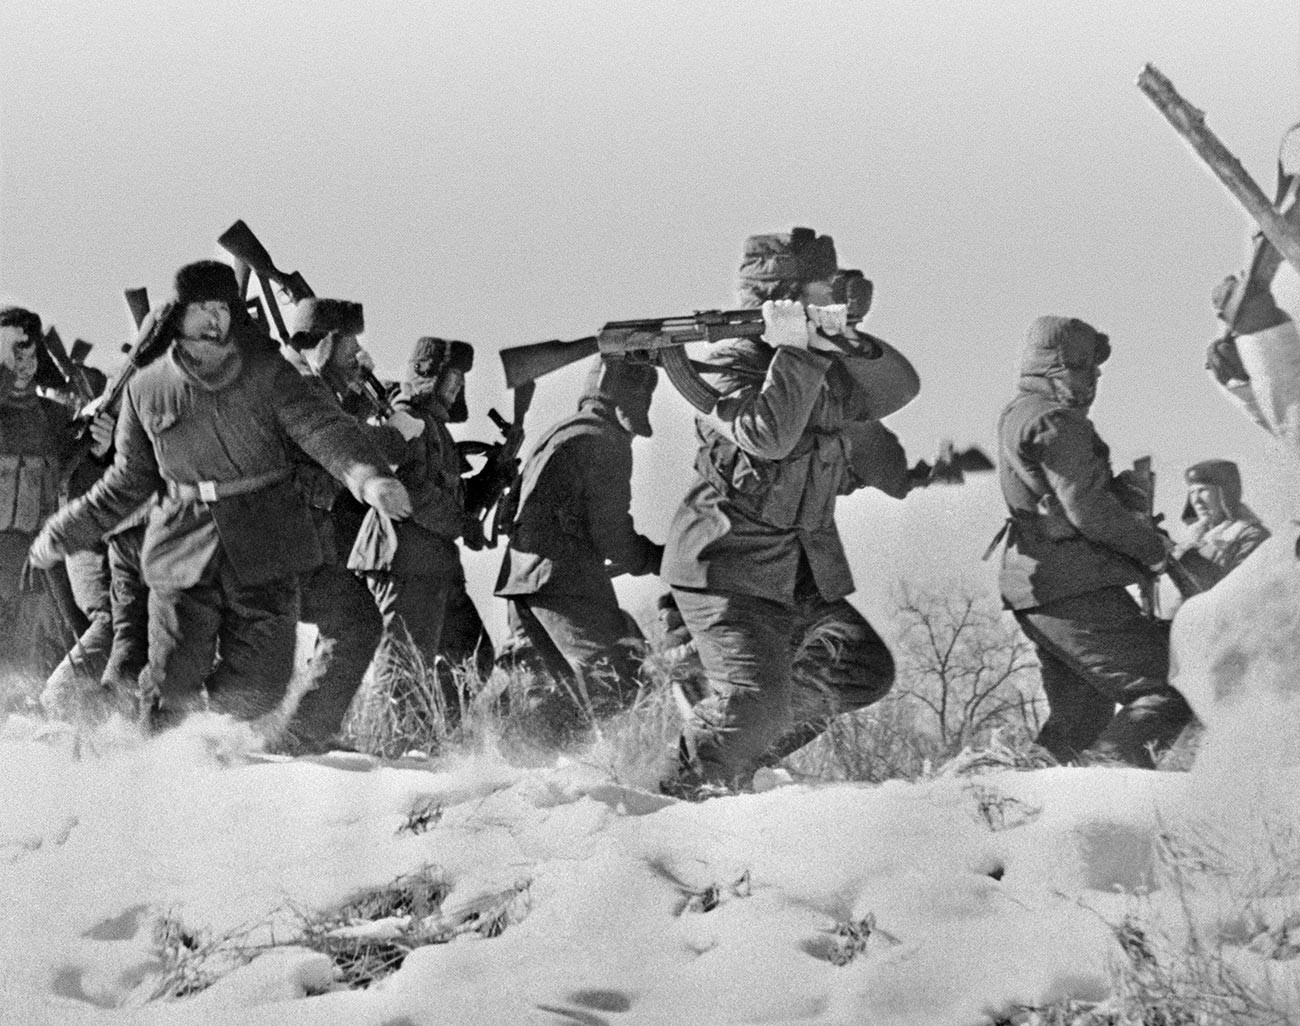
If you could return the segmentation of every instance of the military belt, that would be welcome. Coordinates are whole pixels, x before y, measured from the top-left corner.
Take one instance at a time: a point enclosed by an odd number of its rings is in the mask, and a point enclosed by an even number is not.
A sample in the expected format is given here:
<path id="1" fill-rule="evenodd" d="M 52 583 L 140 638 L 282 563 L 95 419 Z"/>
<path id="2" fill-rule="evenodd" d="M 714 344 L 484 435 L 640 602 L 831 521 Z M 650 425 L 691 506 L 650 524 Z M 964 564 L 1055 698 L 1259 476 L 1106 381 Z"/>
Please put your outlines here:
<path id="1" fill-rule="evenodd" d="M 172 498 L 184 501 L 200 500 L 206 502 L 212 502 L 228 497 L 258 491 L 282 481 L 288 480 L 292 472 L 290 468 L 285 467 L 259 475 L 220 481 L 178 482 L 167 479 L 167 495 Z"/>

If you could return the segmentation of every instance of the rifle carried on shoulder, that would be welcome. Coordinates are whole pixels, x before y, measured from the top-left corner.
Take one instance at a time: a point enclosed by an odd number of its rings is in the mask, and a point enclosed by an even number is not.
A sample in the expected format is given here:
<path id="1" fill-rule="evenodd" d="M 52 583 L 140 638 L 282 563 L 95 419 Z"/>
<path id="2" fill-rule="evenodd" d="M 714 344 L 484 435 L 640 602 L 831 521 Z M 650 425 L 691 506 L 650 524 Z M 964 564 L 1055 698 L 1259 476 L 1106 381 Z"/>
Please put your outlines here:
<path id="1" fill-rule="evenodd" d="M 760 307 L 724 311 L 707 310 L 684 316 L 607 322 L 596 335 L 571 341 L 554 340 L 503 349 L 501 355 L 508 387 L 513 388 L 597 353 L 661 366 L 676 389 L 697 409 L 708 414 L 716 405 L 721 395 L 701 378 L 699 369 L 683 348 L 691 342 L 713 343 L 729 339 L 761 337 L 766 329 Z M 811 320 L 830 319 L 829 308 L 809 305 L 805 308 Z M 854 352 L 859 345 L 834 334 L 823 333 L 846 352 Z M 849 307 L 849 319 L 859 319 L 866 311 Z M 878 341 L 859 330 L 858 334 L 871 345 Z"/>
<path id="2" fill-rule="evenodd" d="M 266 306 L 281 342 L 287 343 L 290 335 L 273 290 L 276 285 L 293 305 L 316 295 L 300 272 L 284 272 L 276 267 L 268 251 L 244 221 L 238 220 L 216 240 L 234 258 L 237 278 L 242 291 L 246 289 L 250 274 L 257 276 Z M 386 420 L 394 412 L 385 387 L 369 369 L 358 367 L 354 380 L 354 390 L 369 406 L 373 415 Z M 261 313 L 263 307 L 255 297 L 247 301 Z"/>
<path id="3" fill-rule="evenodd" d="M 56 328 L 52 326 L 46 330 L 44 337 L 45 347 L 55 365 L 66 381 L 68 386 L 76 395 L 78 402 L 78 408 L 82 408 L 97 396 L 97 391 L 87 374 L 84 359 L 92 346 L 79 339 L 75 342 L 71 353 L 66 349 Z"/>
<path id="4" fill-rule="evenodd" d="M 129 288 L 124 290 L 124 298 L 135 328 L 138 329 L 149 312 L 150 304 L 147 288 L 143 287 Z"/>

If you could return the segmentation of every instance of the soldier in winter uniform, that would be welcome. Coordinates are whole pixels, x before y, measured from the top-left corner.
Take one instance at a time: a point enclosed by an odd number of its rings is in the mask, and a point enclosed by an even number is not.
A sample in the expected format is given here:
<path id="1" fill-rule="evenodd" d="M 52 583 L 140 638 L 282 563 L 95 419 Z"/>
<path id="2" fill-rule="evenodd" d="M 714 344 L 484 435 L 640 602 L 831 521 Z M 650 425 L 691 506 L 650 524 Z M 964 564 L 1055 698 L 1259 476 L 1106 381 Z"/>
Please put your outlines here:
<path id="1" fill-rule="evenodd" d="M 832 240 L 803 228 L 789 234 L 753 236 L 745 242 L 738 298 L 743 306 L 762 305 L 766 330 L 761 341 L 740 339 L 708 347 L 704 379 L 723 395 L 712 414 L 697 416 L 696 475 L 671 525 L 662 570 L 707 673 L 713 694 L 697 704 L 685 747 L 697 755 L 680 783 L 736 784 L 815 737 L 834 715 L 877 702 L 892 686 L 895 665 L 885 642 L 846 599 L 855 588 L 833 516 L 837 497 L 871 484 L 901 497 L 909 486 L 903 451 L 896 438 L 877 421 L 913 398 L 916 380 L 905 360 L 882 343 L 851 358 L 810 326 L 802 303 L 825 304 L 837 260 Z M 796 648 L 818 637 L 810 673 L 823 684 L 824 703 L 813 715 L 794 716 L 792 668 Z M 883 369 L 907 370 L 896 377 Z"/>
<path id="2" fill-rule="evenodd" d="M 62 474 L 77 449 L 68 407 L 36 393 L 43 349 L 41 319 L 36 313 L 17 307 L 0 308 L 0 603 L 6 622 L 7 645 L 3 660 L 11 666 L 44 676 L 52 670 L 63 652 L 37 652 L 32 642 L 41 618 L 58 619 L 47 594 L 23 595 L 20 578 L 27 551 L 39 528 L 57 507 Z M 71 637 L 62 639 L 62 649 L 67 649 Z"/>
<path id="3" fill-rule="evenodd" d="M 1098 755 L 1146 768 L 1153 765 L 1152 753 L 1172 744 L 1192 714 L 1182 696 L 1168 685 L 1168 624 L 1146 617 L 1125 588 L 1163 570 L 1168 545 L 1149 517 L 1129 497 L 1130 489 L 1112 474 L 1108 450 L 1088 418 L 1102 364 L 1111 353 L 1108 337 L 1077 318 L 1039 317 L 1029 328 L 1021 361 L 1018 392 L 1002 413 L 998 426 L 1000 483 L 1009 511 L 1000 584 L 1003 600 L 1037 650 L 1050 712 L 1037 741 L 1062 763 Z"/>
<path id="4" fill-rule="evenodd" d="M 284 745 L 295 753 L 323 752 L 337 746 L 340 729 L 381 638 L 384 623 L 365 583 L 345 567 L 356 533 L 334 519 L 333 509 L 343 487 L 329 472 L 294 446 L 295 479 L 309 509 L 322 551 L 322 564 L 303 577 L 301 621 L 317 626 L 318 638 L 311 665 L 312 687 L 301 698 L 287 729 Z M 358 394 L 354 386 L 359 374 L 373 366 L 357 337 L 365 330 L 362 304 L 337 299 L 309 298 L 300 302 L 295 312 L 295 331 L 281 352 L 322 399 L 348 409 Z M 358 425 L 393 463 L 401 458 L 405 440 L 423 433 L 425 424 L 399 409 L 382 426 Z"/>
<path id="5" fill-rule="evenodd" d="M 177 271 L 174 301 L 151 313 L 145 331 L 167 348 L 127 384 L 117 425 L 115 463 L 88 493 L 53 516 L 34 542 L 29 556 L 34 566 L 50 566 L 68 552 L 89 548 L 153 494 L 163 495 L 151 509 L 141 556 L 143 579 L 150 586 L 148 682 L 155 694 L 149 714 L 150 725 L 161 730 L 204 703 L 204 689 L 214 708 L 250 720 L 273 709 L 282 699 L 292 672 L 301 576 L 320 564 L 320 546 L 308 512 L 292 479 L 291 443 L 296 444 L 368 502 L 398 518 L 409 513 L 409 500 L 401 484 L 388 475 L 383 459 L 337 404 L 322 398 L 247 320 L 232 268 L 214 261 L 199 261 Z"/>
<path id="6" fill-rule="evenodd" d="M 465 376 L 473 365 L 473 347 L 464 342 L 425 336 L 416 342 L 396 406 L 423 426 L 421 434 L 408 440 L 397 468 L 398 477 L 410 491 L 413 510 L 409 519 L 390 527 L 377 510 L 367 513 L 347 566 L 363 574 L 383 619 L 383 636 L 379 647 L 376 680 L 381 687 L 391 690 L 395 668 L 402 663 L 395 650 L 409 635 L 428 669 L 435 669 L 449 598 L 462 576 L 457 541 L 466 527 L 461 457 L 446 424 L 465 421 L 468 415 L 464 394 Z M 453 719 L 459 712 L 459 699 L 450 676 L 440 676 L 446 710 Z"/>
<path id="7" fill-rule="evenodd" d="M 1181 584 L 1185 575 L 1195 585 L 1191 593 L 1207 590 L 1238 566 L 1249 554 L 1270 537 L 1270 532 L 1242 499 L 1242 484 L 1239 469 L 1233 461 L 1215 459 L 1198 463 L 1186 469 L 1187 499 L 1180 519 L 1189 526 L 1188 538 L 1177 546 L 1171 555 L 1170 573 L 1174 575 L 1173 559 L 1184 573 L 1175 576 L 1175 582 Z"/>
<path id="8" fill-rule="evenodd" d="M 585 386 L 576 413 L 556 424 L 541 437 L 523 467 L 518 506 L 494 593 L 507 599 L 511 628 L 538 657 L 547 674 L 581 694 L 585 716 L 598 716 L 621 709 L 636 696 L 637 661 L 629 640 L 640 636 L 634 622 L 620 607 L 610 578 L 623 574 L 657 574 L 664 549 L 636 531 L 631 513 L 632 438 L 652 436 L 648 413 L 658 375 L 654 367 L 598 358 Z"/>

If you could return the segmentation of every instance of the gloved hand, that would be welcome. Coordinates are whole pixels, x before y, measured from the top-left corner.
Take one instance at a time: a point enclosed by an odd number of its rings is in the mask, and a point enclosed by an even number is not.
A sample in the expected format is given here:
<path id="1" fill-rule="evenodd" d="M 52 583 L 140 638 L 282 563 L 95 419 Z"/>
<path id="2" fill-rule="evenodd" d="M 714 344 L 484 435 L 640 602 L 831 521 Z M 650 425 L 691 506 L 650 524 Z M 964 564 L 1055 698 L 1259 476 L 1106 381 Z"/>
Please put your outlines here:
<path id="1" fill-rule="evenodd" d="M 844 338 L 850 337 L 848 304 L 834 304 L 824 306 L 808 305 L 805 309 L 806 315 L 811 324 L 809 348 L 832 355 L 845 353 L 844 349 L 826 336 L 834 336 Z"/>
<path id="2" fill-rule="evenodd" d="M 396 478 L 384 476 L 368 478 L 362 487 L 362 501 L 393 520 L 403 520 L 410 516 L 412 509 L 412 503 L 406 488 Z"/>
<path id="3" fill-rule="evenodd" d="M 402 410 L 397 410 L 387 419 L 386 424 L 397 429 L 408 442 L 422 435 L 426 426 L 424 421 L 409 414 Z"/>
<path id="4" fill-rule="evenodd" d="M 375 363 L 371 355 L 363 348 L 359 347 L 355 358 L 358 366 L 364 370 L 373 373 L 375 369 Z"/>
<path id="5" fill-rule="evenodd" d="M 97 458 L 101 458 L 112 448 L 117 418 L 112 411 L 101 409 L 95 415 L 89 424 L 89 431 L 92 441 L 90 448 L 91 455 Z"/>
<path id="6" fill-rule="evenodd" d="M 1231 382 L 1249 383 L 1250 378 L 1241 360 L 1235 340 L 1229 335 L 1211 342 L 1206 354 L 1206 367 L 1220 384 L 1227 385 Z"/>
<path id="7" fill-rule="evenodd" d="M 802 303 L 791 300 L 768 300 L 763 303 L 761 308 L 765 329 L 762 337 L 765 342 L 773 347 L 786 346 L 807 351 L 815 330 L 809 321 Z"/>
<path id="8" fill-rule="evenodd" d="M 27 559 L 28 565 L 34 569 L 42 570 L 50 568 L 64 559 L 65 554 L 55 542 L 52 533 L 45 527 L 38 534 L 30 546 Z"/>

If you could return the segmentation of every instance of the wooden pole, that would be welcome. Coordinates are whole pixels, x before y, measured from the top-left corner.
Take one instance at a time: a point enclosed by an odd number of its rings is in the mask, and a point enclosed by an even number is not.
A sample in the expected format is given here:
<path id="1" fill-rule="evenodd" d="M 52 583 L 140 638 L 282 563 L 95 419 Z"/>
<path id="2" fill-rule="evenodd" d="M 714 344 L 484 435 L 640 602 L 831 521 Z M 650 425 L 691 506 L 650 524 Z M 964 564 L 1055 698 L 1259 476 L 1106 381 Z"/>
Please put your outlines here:
<path id="1" fill-rule="evenodd" d="M 1238 160 L 1206 125 L 1204 113 L 1189 104 L 1159 70 L 1147 63 L 1139 75 L 1136 84 L 1257 223 L 1265 236 L 1291 265 L 1300 273 L 1300 229 L 1285 220 Z"/>

